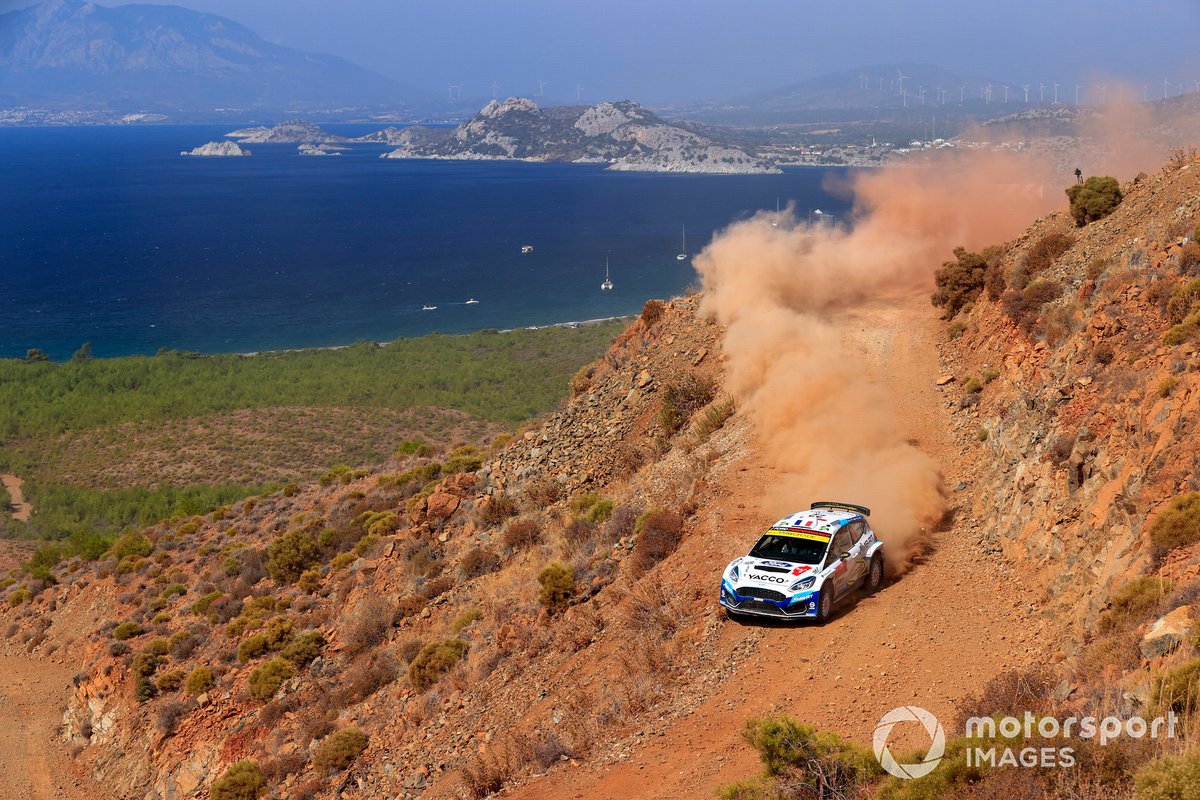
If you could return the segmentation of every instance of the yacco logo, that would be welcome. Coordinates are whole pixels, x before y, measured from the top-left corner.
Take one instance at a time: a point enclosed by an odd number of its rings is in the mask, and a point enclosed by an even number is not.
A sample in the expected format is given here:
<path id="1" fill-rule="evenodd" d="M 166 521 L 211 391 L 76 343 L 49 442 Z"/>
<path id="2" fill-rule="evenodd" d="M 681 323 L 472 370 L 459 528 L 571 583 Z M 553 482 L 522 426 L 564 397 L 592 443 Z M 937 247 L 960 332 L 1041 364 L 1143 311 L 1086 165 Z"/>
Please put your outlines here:
<path id="1" fill-rule="evenodd" d="M 779 576 L 761 575 L 752 573 L 748 576 L 750 580 L 766 582 L 785 583 L 787 579 Z"/>
<path id="2" fill-rule="evenodd" d="M 943 727 L 933 714 L 922 708 L 914 706 L 906 706 L 893 709 L 885 714 L 879 721 L 873 735 L 873 747 L 876 758 L 885 771 L 894 776 L 904 779 L 919 778 L 932 772 L 938 765 L 945 751 L 945 733 Z M 895 725 L 901 722 L 917 722 L 923 725 L 931 740 L 931 744 L 927 753 L 920 763 L 913 764 L 899 764 L 888 747 L 888 739 Z"/>

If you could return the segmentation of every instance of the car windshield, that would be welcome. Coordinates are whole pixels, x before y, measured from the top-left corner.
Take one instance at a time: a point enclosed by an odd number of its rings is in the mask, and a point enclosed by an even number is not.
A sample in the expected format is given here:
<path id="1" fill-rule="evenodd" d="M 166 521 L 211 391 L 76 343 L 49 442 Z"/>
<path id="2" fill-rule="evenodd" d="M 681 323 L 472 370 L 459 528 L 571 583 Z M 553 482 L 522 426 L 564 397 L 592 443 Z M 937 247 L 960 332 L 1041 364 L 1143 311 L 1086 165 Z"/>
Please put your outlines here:
<path id="1" fill-rule="evenodd" d="M 820 564 L 828 545 L 828 540 L 818 541 L 793 535 L 783 535 L 768 533 L 762 537 L 750 552 L 752 557 L 812 565 Z"/>

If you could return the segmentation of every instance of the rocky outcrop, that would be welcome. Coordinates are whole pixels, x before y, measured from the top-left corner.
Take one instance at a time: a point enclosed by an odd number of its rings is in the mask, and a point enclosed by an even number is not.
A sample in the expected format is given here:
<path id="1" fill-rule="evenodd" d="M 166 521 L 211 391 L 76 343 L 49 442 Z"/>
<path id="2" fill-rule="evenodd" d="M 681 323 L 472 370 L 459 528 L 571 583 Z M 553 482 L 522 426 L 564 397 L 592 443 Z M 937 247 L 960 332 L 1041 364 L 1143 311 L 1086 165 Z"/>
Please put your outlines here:
<path id="1" fill-rule="evenodd" d="M 318 145 L 308 144 L 302 144 L 297 148 L 299 154 L 303 156 L 340 156 L 342 152 L 339 152 L 342 148 L 325 144 Z"/>
<path id="2" fill-rule="evenodd" d="M 1152 659 L 1172 653 L 1191 636 L 1195 622 L 1190 605 L 1184 605 L 1177 608 L 1154 622 L 1143 636 L 1140 645 L 1140 652 L 1145 659 Z"/>
<path id="3" fill-rule="evenodd" d="M 303 143 L 314 144 L 346 141 L 345 137 L 336 136 L 303 119 L 292 119 L 271 127 L 261 126 L 236 130 L 226 134 L 227 138 L 234 139 L 247 144 L 265 143 L 280 144 L 299 144 Z"/>
<path id="4" fill-rule="evenodd" d="M 709 136 L 668 123 L 634 102 L 603 103 L 590 107 L 542 108 L 527 98 L 510 98 L 504 101 L 492 100 L 475 117 L 445 136 L 423 129 L 408 129 L 389 135 L 381 131 L 377 140 L 399 145 L 383 158 L 426 158 L 433 159 L 558 161 L 580 163 L 607 163 L 612 170 L 722 174 L 750 174 L 779 173 L 779 168 L 735 145 L 716 142 Z"/>
<path id="5" fill-rule="evenodd" d="M 181 155 L 185 156 L 208 157 L 227 157 L 250 156 L 251 151 L 240 146 L 235 142 L 227 141 L 219 142 L 213 141 L 189 151 L 182 151 Z"/>

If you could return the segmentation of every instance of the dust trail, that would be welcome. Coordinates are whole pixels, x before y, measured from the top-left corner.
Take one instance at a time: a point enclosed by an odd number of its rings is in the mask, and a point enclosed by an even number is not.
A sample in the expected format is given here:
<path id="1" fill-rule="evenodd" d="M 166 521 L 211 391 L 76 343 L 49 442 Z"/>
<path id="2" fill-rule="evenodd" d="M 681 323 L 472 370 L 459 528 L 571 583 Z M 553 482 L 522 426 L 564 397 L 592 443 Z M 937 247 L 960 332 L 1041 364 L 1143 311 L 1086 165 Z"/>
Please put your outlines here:
<path id="1" fill-rule="evenodd" d="M 917 167 L 897 167 L 858 173 L 851 186 L 856 203 L 850 228 L 811 227 L 797 222 L 789 214 L 764 213 L 721 231 L 695 261 L 704 288 L 703 311 L 725 325 L 728 387 L 755 425 L 764 455 L 783 476 L 778 489 L 760 499 L 767 511 L 778 517 L 811 499 L 838 499 L 872 506 L 872 522 L 887 542 L 892 570 L 904 571 L 929 529 L 944 513 L 946 505 L 938 464 L 906 441 L 895 419 L 886 387 L 871 383 L 856 355 L 842 345 L 844 326 L 857 305 L 894 301 L 931 290 L 933 272 L 958 244 L 976 248 L 1015 235 L 1035 217 L 1059 204 L 1058 192 L 1041 192 L 1045 169 L 1010 155 L 977 153 L 939 158 Z"/>

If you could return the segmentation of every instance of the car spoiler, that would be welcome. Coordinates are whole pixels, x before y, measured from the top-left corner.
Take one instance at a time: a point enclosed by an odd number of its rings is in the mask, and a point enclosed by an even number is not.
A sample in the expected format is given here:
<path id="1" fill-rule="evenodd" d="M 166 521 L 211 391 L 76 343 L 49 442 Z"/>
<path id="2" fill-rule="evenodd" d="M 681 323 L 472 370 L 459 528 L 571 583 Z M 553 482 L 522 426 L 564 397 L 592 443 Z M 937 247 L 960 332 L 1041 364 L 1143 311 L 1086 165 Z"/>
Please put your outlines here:
<path id="1" fill-rule="evenodd" d="M 811 509 L 825 508 L 844 510 L 859 513 L 865 517 L 870 515 L 870 509 L 861 505 L 832 501 L 819 501 L 813 502 L 810 506 Z"/>

